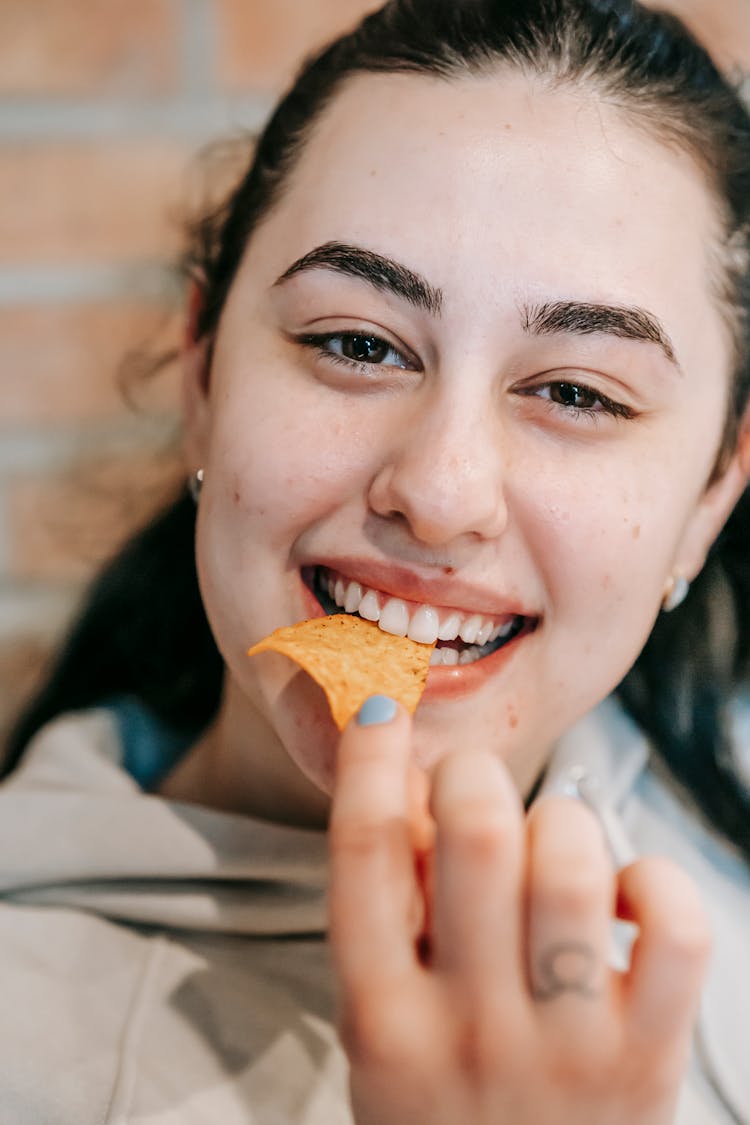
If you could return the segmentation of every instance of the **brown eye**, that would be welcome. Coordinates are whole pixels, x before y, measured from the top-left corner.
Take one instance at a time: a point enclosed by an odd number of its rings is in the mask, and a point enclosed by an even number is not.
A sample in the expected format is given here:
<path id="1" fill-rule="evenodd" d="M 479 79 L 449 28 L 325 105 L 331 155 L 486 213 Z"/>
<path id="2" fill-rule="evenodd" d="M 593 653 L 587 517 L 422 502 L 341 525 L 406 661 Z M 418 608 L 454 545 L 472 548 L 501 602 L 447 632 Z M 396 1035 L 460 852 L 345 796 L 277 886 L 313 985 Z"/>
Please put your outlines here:
<path id="1" fill-rule="evenodd" d="M 600 398 L 589 388 L 568 383 L 554 383 L 549 385 L 549 394 L 551 400 L 563 406 L 576 409 L 592 409 L 600 402 Z"/>
<path id="2" fill-rule="evenodd" d="M 360 334 L 341 334 L 341 353 L 344 357 L 358 362 L 371 363 L 382 363 L 391 350 L 391 346 L 385 341 L 375 336 Z"/>
<path id="3" fill-rule="evenodd" d="M 637 418 L 637 413 L 630 406 L 613 400 L 602 393 L 584 384 L 579 384 L 568 381 L 557 381 L 527 386 L 519 386 L 515 392 L 525 397 L 538 398 L 550 404 L 554 416 L 585 422 L 593 420 L 599 421 L 601 415 L 625 420 Z"/>
<path id="4" fill-rule="evenodd" d="M 377 376 L 379 368 L 399 368 L 403 370 L 419 370 L 418 362 L 409 358 L 386 339 L 366 331 L 338 331 L 340 332 L 305 334 L 298 337 L 296 341 L 304 347 L 313 349 L 329 362 L 337 363 L 363 374 Z"/>

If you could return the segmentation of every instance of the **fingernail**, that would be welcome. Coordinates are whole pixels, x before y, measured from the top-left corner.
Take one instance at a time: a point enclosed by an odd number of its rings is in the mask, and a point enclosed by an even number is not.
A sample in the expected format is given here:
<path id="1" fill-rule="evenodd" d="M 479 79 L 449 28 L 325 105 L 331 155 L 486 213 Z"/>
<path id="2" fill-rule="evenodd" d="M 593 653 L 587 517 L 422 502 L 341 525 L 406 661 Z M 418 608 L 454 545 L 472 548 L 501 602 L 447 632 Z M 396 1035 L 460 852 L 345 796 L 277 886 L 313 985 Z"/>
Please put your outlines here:
<path id="1" fill-rule="evenodd" d="M 364 702 L 357 715 L 357 725 L 366 726 L 382 724 L 389 722 L 397 715 L 397 702 L 390 697 L 385 695 L 373 695 Z"/>

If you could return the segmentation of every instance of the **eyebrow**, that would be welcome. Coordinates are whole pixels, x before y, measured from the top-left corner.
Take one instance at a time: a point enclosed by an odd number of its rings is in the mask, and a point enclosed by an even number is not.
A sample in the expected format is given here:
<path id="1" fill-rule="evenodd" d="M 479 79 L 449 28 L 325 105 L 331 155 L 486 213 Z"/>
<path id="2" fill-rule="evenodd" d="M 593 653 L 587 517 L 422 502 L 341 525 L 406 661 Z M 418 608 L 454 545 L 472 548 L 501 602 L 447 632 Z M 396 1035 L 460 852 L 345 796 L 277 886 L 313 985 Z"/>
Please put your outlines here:
<path id="1" fill-rule="evenodd" d="M 664 328 L 656 316 L 643 308 L 573 301 L 557 301 L 522 308 L 523 330 L 532 335 L 567 333 L 577 335 L 588 335 L 602 333 L 626 339 L 653 343 L 659 346 L 671 364 L 680 369 L 673 344 Z"/>
<path id="2" fill-rule="evenodd" d="M 365 281 L 382 292 L 395 294 L 417 308 L 437 316 L 442 311 L 443 295 L 441 290 L 430 285 L 425 279 L 402 264 L 371 250 L 338 242 L 326 242 L 295 261 L 273 284 L 278 285 L 301 273 L 320 269 L 329 270 Z"/>
<path id="3" fill-rule="evenodd" d="M 607 334 L 621 338 L 655 344 L 659 346 L 670 363 L 680 370 L 673 342 L 656 316 L 643 308 L 566 300 L 521 307 L 523 331 L 530 335 L 551 335 L 557 333 L 580 335 Z M 383 292 L 394 294 L 420 309 L 437 316 L 442 312 L 444 295 L 442 290 L 431 285 L 424 277 L 393 259 L 362 247 L 330 240 L 315 248 L 291 264 L 273 284 L 278 286 L 300 273 L 318 270 L 329 270 L 364 281 Z"/>

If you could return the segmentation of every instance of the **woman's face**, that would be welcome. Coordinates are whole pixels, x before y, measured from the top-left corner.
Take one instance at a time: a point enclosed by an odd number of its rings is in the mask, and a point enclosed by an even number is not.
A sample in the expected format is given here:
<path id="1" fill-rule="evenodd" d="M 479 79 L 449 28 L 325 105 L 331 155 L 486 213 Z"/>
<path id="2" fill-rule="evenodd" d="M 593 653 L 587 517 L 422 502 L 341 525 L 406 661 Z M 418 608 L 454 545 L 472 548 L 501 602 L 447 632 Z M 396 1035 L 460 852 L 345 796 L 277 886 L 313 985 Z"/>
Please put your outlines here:
<path id="1" fill-rule="evenodd" d="M 506 759 L 523 789 L 529 786 L 557 736 L 618 684 L 650 633 L 670 572 L 695 573 L 729 503 L 721 488 L 705 492 L 720 441 L 727 399 L 730 341 L 711 289 L 710 251 L 717 235 L 711 198 L 698 167 L 581 90 L 549 88 L 513 73 L 447 83 L 422 77 L 366 76 L 351 81 L 321 119 L 279 203 L 253 237 L 222 314 L 207 392 L 193 380 L 188 417 L 189 449 L 206 472 L 198 523 L 198 561 L 204 601 L 242 711 L 323 790 L 330 790 L 337 735 L 320 690 L 288 660 L 272 653 L 248 660 L 246 648 L 273 630 L 334 608 L 324 594 L 332 581 L 351 610 L 367 594 L 362 615 L 382 611 L 385 625 L 466 633 L 443 647 L 416 716 L 415 756 L 427 768 L 452 747 L 487 746 Z M 488 649 L 469 644 L 477 624 L 496 639 Z"/>

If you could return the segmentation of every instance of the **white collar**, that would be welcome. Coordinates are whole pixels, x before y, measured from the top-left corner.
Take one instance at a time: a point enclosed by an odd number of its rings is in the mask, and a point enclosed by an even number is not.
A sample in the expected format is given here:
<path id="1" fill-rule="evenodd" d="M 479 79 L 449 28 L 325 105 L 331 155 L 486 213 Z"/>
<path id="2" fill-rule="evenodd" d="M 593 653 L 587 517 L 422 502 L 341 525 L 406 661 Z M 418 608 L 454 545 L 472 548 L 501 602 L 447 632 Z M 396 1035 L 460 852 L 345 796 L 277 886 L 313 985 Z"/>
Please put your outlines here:
<path id="1" fill-rule="evenodd" d="M 559 739 L 547 769 L 541 792 L 564 791 L 577 775 L 584 774 L 594 781 L 602 799 L 615 808 L 621 807 L 647 764 L 649 756 L 648 742 L 640 729 L 626 714 L 614 698 L 610 697 L 582 718 Z"/>
<path id="2" fill-rule="evenodd" d="M 645 736 L 614 699 L 610 697 L 580 720 L 559 739 L 548 765 L 538 797 L 559 794 L 579 798 L 595 812 L 601 824 L 616 866 L 621 867 L 635 859 L 635 851 L 622 825 L 619 812 L 648 763 L 649 751 Z"/>

